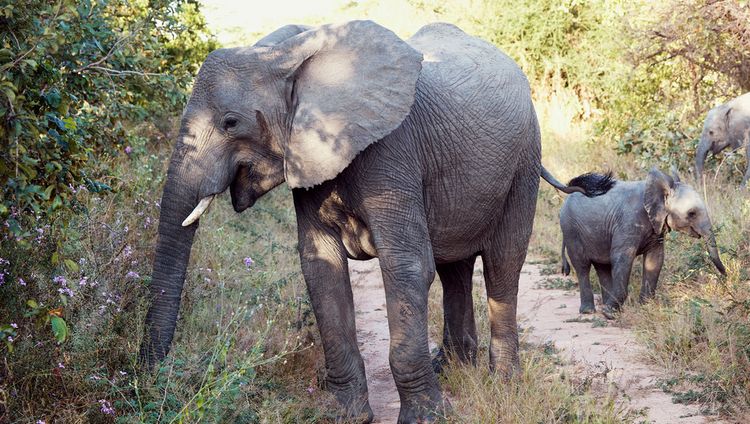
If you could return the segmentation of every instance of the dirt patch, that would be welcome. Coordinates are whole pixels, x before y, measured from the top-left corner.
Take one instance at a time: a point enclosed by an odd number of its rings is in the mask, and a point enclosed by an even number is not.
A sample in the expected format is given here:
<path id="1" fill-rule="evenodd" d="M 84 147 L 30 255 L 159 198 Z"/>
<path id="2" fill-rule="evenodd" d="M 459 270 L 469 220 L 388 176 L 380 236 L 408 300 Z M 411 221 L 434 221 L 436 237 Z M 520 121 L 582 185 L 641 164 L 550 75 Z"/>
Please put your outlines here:
<path id="1" fill-rule="evenodd" d="M 583 376 L 596 375 L 615 385 L 631 409 L 644 411 L 645 418 L 652 423 L 694 423 L 721 422 L 715 417 L 702 415 L 697 405 L 673 404 L 671 396 L 660 389 L 656 380 L 663 376 L 658 369 L 643 362 L 642 347 L 635 340 L 630 330 L 613 326 L 600 315 L 578 315 L 579 299 L 577 290 L 544 289 L 539 267 L 527 264 L 522 271 L 519 288 L 518 321 L 522 327 L 529 330 L 526 335 L 528 341 L 536 343 L 553 343 L 562 357 L 573 362 L 568 371 Z M 383 286 L 378 260 L 364 261 L 349 261 L 356 314 L 357 334 L 366 369 L 370 403 L 375 415 L 375 423 L 395 423 L 399 412 L 399 400 L 388 362 L 389 336 Z M 475 272 L 475 285 L 484 286 L 481 272 Z M 481 271 L 481 260 L 476 266 Z"/>
<path id="2" fill-rule="evenodd" d="M 643 410 L 650 423 L 695 423 L 718 422 L 716 417 L 702 415 L 697 405 L 674 404 L 670 395 L 658 388 L 658 379 L 666 377 L 656 368 L 643 362 L 643 347 L 637 343 L 630 329 L 615 327 L 600 314 L 582 315 L 578 313 L 580 301 L 577 287 L 570 291 L 544 288 L 538 283 L 545 278 L 540 275 L 540 268 L 533 265 L 525 265 L 522 271 L 519 287 L 518 320 L 521 326 L 530 330 L 528 334 L 529 341 L 540 343 L 553 343 L 563 357 L 573 361 L 580 375 L 605 375 L 607 381 L 614 383 L 629 401 L 629 408 L 636 410 Z"/>
<path id="3" fill-rule="evenodd" d="M 385 302 L 385 296 L 379 264 L 378 260 L 374 259 L 369 261 L 349 261 L 349 267 L 355 304 L 357 334 L 360 350 L 364 359 L 369 395 L 369 400 L 375 416 L 375 423 L 395 423 L 398 418 L 400 403 L 399 398 L 389 366 L 389 332 Z"/>

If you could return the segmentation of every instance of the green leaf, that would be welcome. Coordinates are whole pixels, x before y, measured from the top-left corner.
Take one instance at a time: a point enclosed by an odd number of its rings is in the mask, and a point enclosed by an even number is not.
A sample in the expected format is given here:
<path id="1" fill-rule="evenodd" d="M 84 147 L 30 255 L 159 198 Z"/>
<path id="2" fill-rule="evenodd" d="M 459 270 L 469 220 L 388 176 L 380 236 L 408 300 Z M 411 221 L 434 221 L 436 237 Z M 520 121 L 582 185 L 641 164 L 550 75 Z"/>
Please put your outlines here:
<path id="1" fill-rule="evenodd" d="M 69 271 L 75 273 L 79 271 L 79 267 L 78 264 L 70 259 L 64 259 L 64 264 Z"/>
<path id="2" fill-rule="evenodd" d="M 26 303 L 29 307 L 33 309 L 37 309 L 39 308 L 39 304 L 34 300 L 33 299 L 29 299 Z"/>
<path id="3" fill-rule="evenodd" d="M 55 316 L 51 317 L 51 327 L 56 339 L 60 343 L 64 342 L 67 338 L 68 334 L 68 330 L 67 326 L 65 322 L 62 318 Z"/>

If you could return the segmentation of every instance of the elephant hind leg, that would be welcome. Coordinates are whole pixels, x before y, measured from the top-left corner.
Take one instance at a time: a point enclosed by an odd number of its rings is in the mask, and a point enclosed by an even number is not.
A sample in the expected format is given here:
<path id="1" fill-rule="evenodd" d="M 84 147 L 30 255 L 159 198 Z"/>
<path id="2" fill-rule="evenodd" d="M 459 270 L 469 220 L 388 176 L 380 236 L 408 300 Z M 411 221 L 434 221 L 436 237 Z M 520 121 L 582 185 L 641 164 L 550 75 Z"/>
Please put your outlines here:
<path id="1" fill-rule="evenodd" d="M 448 358 L 470 363 L 476 364 L 477 344 L 476 326 L 473 307 L 472 288 L 472 277 L 476 256 L 473 256 L 464 260 L 446 264 L 437 264 L 436 269 L 443 287 L 444 324 L 443 333 L 443 344 L 437 356 L 433 361 L 433 368 L 439 373 Z"/>
<path id="2" fill-rule="evenodd" d="M 592 264 L 588 259 L 578 258 L 571 257 L 571 261 L 575 270 L 578 279 L 580 295 L 580 302 L 579 313 L 584 314 L 590 314 L 595 312 L 595 306 L 593 292 L 590 280 L 590 271 Z"/>
<path id="3" fill-rule="evenodd" d="M 519 278 L 525 259 L 532 228 L 536 204 L 536 196 L 538 189 L 538 167 L 522 164 L 506 198 L 498 226 L 481 252 L 488 303 L 490 326 L 490 369 L 508 377 L 520 369 L 518 350 L 518 333 L 516 315 Z"/>

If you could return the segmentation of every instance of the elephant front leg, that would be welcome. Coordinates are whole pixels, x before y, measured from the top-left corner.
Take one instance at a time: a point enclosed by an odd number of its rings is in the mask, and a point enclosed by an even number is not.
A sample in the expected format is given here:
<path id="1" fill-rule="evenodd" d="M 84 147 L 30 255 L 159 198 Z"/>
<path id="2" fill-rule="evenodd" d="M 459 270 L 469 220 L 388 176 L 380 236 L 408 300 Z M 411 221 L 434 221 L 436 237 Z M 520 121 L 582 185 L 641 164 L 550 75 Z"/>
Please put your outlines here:
<path id="1" fill-rule="evenodd" d="M 612 295 L 612 268 L 610 264 L 602 264 L 594 263 L 594 267 L 596 271 L 601 291 L 602 299 L 602 303 L 605 305 L 611 303 Z"/>
<path id="2" fill-rule="evenodd" d="M 447 264 L 438 264 L 436 269 L 441 281 L 443 289 L 444 322 L 443 333 L 443 345 L 433 362 L 433 368 L 439 373 L 449 358 L 476 365 L 477 343 L 476 327 L 473 307 L 472 288 L 472 276 L 476 257 L 472 257 L 465 260 Z"/>
<path id="3" fill-rule="evenodd" d="M 635 249 L 627 249 L 624 251 L 618 252 L 612 256 L 612 288 L 610 292 L 610 296 L 607 300 L 602 310 L 603 315 L 609 319 L 614 319 L 616 312 L 620 310 L 627 298 L 629 281 L 635 256 Z"/>
<path id="4" fill-rule="evenodd" d="M 299 224 L 299 247 L 302 268 L 324 349 L 326 369 L 326 387 L 344 407 L 347 419 L 370 422 L 374 417 L 368 401 L 368 393 L 363 360 L 357 345 L 353 299 L 344 249 L 341 240 L 333 233 L 309 224 L 302 220 Z"/>
<path id="5" fill-rule="evenodd" d="M 643 303 L 654 296 L 663 262 L 664 258 L 664 248 L 663 244 L 659 244 L 658 246 L 643 254 L 643 266 L 642 285 L 639 298 L 640 303 Z"/>

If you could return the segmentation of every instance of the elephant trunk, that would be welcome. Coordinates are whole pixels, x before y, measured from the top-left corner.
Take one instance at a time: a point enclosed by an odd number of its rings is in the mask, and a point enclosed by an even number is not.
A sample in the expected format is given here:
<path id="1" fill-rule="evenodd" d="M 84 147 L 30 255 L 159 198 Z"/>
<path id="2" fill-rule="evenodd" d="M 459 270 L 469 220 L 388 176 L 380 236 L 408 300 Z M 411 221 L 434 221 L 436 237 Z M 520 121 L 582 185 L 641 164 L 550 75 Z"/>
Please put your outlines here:
<path id="1" fill-rule="evenodd" d="M 726 275 L 726 271 L 724 266 L 720 258 L 715 237 L 715 236 L 709 224 L 703 226 L 699 229 L 699 233 L 706 241 L 707 248 L 709 253 L 709 257 L 717 269 L 722 275 Z"/>
<path id="2" fill-rule="evenodd" d="M 696 153 L 695 162 L 696 176 L 700 181 L 704 168 L 704 164 L 711 146 L 711 141 L 707 138 L 701 138 Z"/>
<path id="3" fill-rule="evenodd" d="M 181 167 L 180 150 L 178 146 L 171 160 L 167 180 L 163 191 L 158 232 L 158 238 L 155 253 L 150 291 L 151 304 L 147 314 L 145 324 L 146 330 L 140 351 L 140 362 L 150 369 L 167 355 L 174 334 L 185 276 L 197 223 L 186 226 L 182 225 L 183 221 L 191 213 L 198 203 L 197 185 L 188 177 Z"/>

